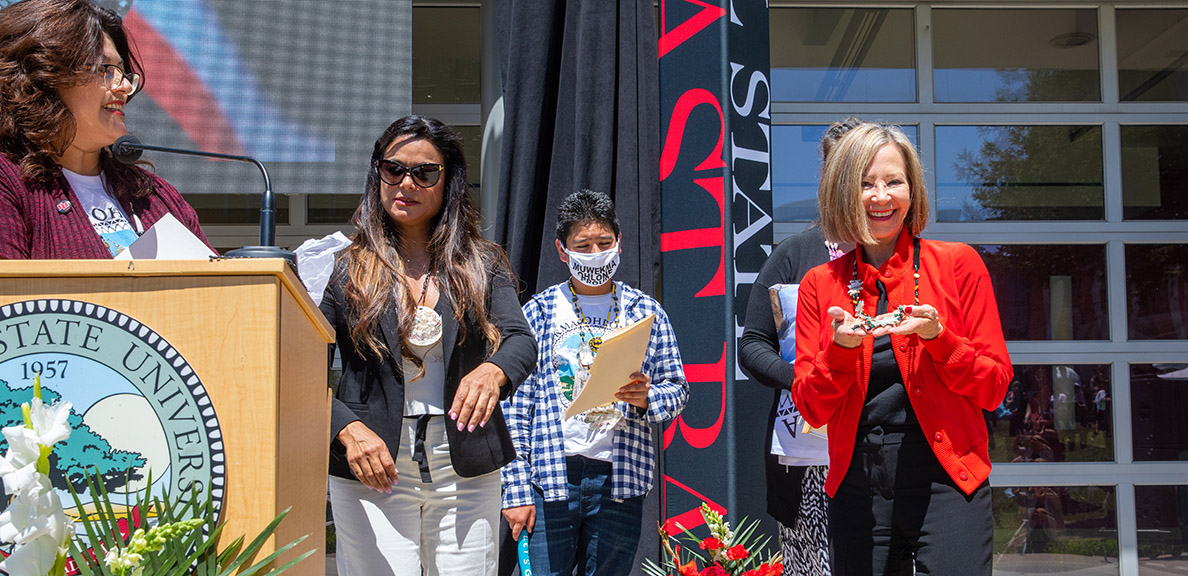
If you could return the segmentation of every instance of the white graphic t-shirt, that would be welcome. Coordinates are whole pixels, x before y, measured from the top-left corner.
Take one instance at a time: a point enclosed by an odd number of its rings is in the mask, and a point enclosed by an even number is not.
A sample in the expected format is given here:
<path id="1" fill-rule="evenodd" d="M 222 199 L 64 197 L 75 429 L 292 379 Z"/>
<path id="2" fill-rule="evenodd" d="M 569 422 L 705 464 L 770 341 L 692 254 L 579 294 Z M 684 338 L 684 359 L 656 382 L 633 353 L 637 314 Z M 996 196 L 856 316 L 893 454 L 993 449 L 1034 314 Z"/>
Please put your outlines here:
<path id="1" fill-rule="evenodd" d="M 103 175 L 91 176 L 78 174 L 62 168 L 63 173 L 81 204 L 80 208 L 84 210 L 96 232 L 114 257 L 137 240 L 138 236 L 119 204 L 108 192 Z"/>
<path id="2" fill-rule="evenodd" d="M 553 364 L 558 373 L 561 390 L 562 409 L 566 410 L 581 389 L 583 371 L 579 359 L 583 338 L 589 343 L 614 327 L 622 326 L 622 319 L 611 319 L 608 327 L 608 315 L 612 313 L 614 305 L 612 294 L 593 296 L 578 296 L 578 301 L 587 323 L 582 324 L 575 310 L 569 290 L 559 291 L 555 304 L 557 328 L 553 331 L 554 339 L 552 344 Z M 580 455 L 588 458 L 607 461 L 611 461 L 613 429 L 620 419 L 617 412 L 606 409 L 596 408 L 564 421 L 563 426 L 565 455 Z"/>

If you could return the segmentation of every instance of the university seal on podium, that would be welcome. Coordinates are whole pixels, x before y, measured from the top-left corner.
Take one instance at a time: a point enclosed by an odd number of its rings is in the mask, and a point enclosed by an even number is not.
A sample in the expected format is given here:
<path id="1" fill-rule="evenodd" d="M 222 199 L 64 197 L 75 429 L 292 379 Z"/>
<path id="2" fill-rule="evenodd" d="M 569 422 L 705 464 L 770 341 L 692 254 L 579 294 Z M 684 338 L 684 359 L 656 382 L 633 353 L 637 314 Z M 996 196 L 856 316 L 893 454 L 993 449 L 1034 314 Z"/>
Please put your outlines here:
<path id="1" fill-rule="evenodd" d="M 21 404 L 32 398 L 34 378 L 40 375 L 43 401 L 51 404 L 63 399 L 72 403 L 70 438 L 56 445 L 50 459 L 50 478 L 68 515 L 76 520 L 89 512 L 92 496 L 87 489 L 83 470 L 100 471 L 114 506 L 134 504 L 138 493 L 142 500 L 166 493 L 178 496 L 197 488 L 203 498 L 209 492 L 217 510 L 221 509 L 225 485 L 225 459 L 221 432 L 211 399 L 196 373 L 174 347 L 151 328 L 118 311 L 87 302 L 57 299 L 21 301 L 0 307 L 0 426 L 13 426 L 22 423 Z M 67 485 L 72 485 L 84 502 L 84 510 L 76 509 Z M 7 450 L 7 441 L 0 437 L 0 454 Z"/>

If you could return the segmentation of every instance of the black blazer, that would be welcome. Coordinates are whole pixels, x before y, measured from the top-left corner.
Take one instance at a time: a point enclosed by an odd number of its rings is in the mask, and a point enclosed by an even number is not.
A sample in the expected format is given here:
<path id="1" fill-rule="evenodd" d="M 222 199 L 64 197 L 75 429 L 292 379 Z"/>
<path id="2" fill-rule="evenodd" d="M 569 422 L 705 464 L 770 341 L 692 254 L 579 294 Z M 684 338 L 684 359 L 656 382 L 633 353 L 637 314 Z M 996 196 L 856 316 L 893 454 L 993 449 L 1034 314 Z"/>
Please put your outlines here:
<path id="1" fill-rule="evenodd" d="M 738 361 L 743 371 L 758 383 L 773 389 L 773 399 L 763 433 L 766 479 L 767 513 L 785 526 L 793 526 L 798 517 L 802 498 L 802 480 L 807 467 L 780 465 L 778 456 L 771 454 L 772 432 L 776 419 L 781 392 L 790 389 L 795 376 L 792 364 L 782 358 L 779 353 L 780 345 L 768 289 L 773 285 L 798 283 L 811 268 L 829 261 L 830 257 L 820 226 L 812 226 L 801 233 L 786 239 L 777 245 L 763 265 L 751 289 L 747 309 L 744 332 L 739 342 Z"/>
<path id="2" fill-rule="evenodd" d="M 360 420 L 381 438 L 395 459 L 400 443 L 404 406 L 404 375 L 399 353 L 401 349 L 395 310 L 382 316 L 379 324 L 387 349 L 396 352 L 380 358 L 370 352 L 356 348 L 350 336 L 349 316 L 344 292 L 346 283 L 345 260 L 339 257 L 319 307 L 334 329 L 342 363 L 342 375 L 332 407 L 329 474 L 348 479 L 356 479 L 347 462 L 344 447 L 337 439 L 338 433 L 351 422 Z M 491 319 L 503 336 L 498 352 L 487 357 L 486 342 L 471 311 L 466 312 L 466 338 L 459 342 L 459 327 L 448 299 L 443 295 L 434 308 L 443 318 L 442 348 L 446 372 L 444 398 L 447 410 L 453 401 L 461 378 L 487 360 L 500 367 L 511 382 L 500 389 L 501 399 L 509 396 L 535 367 L 537 353 L 534 335 L 521 310 L 513 283 L 507 274 L 492 272 L 488 305 Z M 515 458 L 515 452 L 501 409 L 497 405 L 486 426 L 470 432 L 446 424 L 452 466 L 461 477 L 473 477 L 495 471 Z"/>

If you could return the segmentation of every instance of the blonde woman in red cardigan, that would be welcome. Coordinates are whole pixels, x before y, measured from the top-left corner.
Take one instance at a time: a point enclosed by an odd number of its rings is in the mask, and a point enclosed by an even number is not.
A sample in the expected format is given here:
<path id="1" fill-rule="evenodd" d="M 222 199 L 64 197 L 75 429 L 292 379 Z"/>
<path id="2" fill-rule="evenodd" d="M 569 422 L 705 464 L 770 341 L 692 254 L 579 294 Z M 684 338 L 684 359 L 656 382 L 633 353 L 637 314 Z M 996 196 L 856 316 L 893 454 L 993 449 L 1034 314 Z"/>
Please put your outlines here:
<path id="1" fill-rule="evenodd" d="M 992 518 L 988 477 L 991 467 L 982 410 L 998 407 L 1013 374 L 988 273 L 978 254 L 968 245 L 919 239 L 929 211 L 919 158 L 912 144 L 897 127 L 867 123 L 846 133 L 825 163 L 819 198 L 823 234 L 828 241 L 857 243 L 855 251 L 809 271 L 800 285 L 796 338 L 795 378 L 791 393 L 805 420 L 814 426 L 828 426 L 830 465 L 825 488 L 830 497 L 829 522 L 833 576 L 884 574 L 991 574 Z"/>

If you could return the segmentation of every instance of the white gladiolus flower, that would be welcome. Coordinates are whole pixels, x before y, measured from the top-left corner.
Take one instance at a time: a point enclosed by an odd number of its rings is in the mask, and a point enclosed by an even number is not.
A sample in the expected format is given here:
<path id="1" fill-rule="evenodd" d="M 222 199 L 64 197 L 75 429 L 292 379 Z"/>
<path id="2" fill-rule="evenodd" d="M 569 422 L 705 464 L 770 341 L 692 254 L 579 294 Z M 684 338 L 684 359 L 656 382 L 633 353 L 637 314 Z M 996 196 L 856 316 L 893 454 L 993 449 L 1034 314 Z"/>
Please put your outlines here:
<path id="1" fill-rule="evenodd" d="M 67 421 L 72 408 L 71 402 L 59 402 L 51 406 L 45 405 L 40 398 L 35 397 L 31 400 L 30 417 L 32 424 L 32 429 L 38 435 L 38 443 L 44 446 L 51 446 L 70 437 L 71 429 Z"/>
<path id="2" fill-rule="evenodd" d="M 3 481 L 5 492 L 13 497 L 7 508 L 0 516 L 0 540 L 14 543 L 12 554 L 0 564 L 0 569 L 10 574 L 35 575 L 59 575 L 73 530 L 64 513 L 60 501 L 49 480 L 48 456 L 54 444 L 67 438 L 71 430 L 67 421 L 72 405 L 65 401 L 48 407 L 40 398 L 39 377 L 35 383 L 35 395 L 30 403 L 22 406 L 26 425 L 4 428 L 2 432 L 9 445 L 9 450 L 0 460 L 0 477 Z"/>
<path id="3" fill-rule="evenodd" d="M 3 480 L 5 494 L 12 495 L 24 490 L 31 485 L 35 483 L 38 476 L 36 469 L 36 459 L 26 463 L 12 462 L 6 457 L 0 459 L 0 476 Z M 12 444 L 10 441 L 10 455 Z"/>

